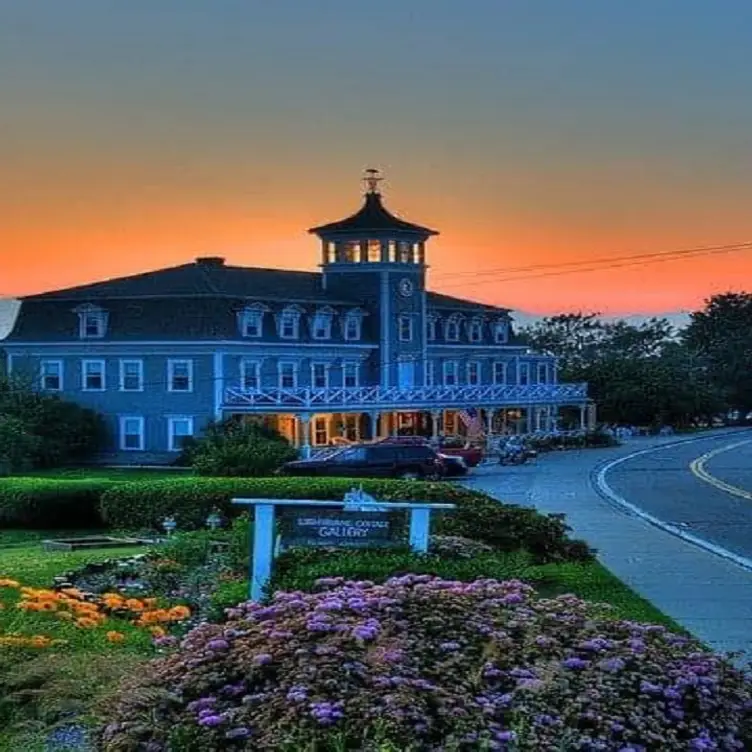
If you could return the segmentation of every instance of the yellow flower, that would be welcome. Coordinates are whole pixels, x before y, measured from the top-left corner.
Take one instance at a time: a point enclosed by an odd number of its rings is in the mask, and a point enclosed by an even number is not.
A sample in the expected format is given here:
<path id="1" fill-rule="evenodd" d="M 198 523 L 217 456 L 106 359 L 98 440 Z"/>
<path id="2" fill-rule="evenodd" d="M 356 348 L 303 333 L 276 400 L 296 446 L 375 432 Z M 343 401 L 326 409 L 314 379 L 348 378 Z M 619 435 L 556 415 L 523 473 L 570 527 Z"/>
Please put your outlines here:
<path id="1" fill-rule="evenodd" d="M 115 631 L 107 631 L 106 637 L 109 642 L 115 643 L 119 643 L 125 641 L 125 636 L 123 633 Z"/>
<path id="2" fill-rule="evenodd" d="M 76 588 L 63 588 L 60 592 L 70 597 L 77 599 L 81 599 L 83 596 L 83 592 Z"/>
<path id="3" fill-rule="evenodd" d="M 12 579 L 6 578 L 0 578 L 0 587 L 15 588 L 19 588 L 21 584 L 17 581 Z"/>
<path id="4" fill-rule="evenodd" d="M 157 638 L 165 636 L 167 633 L 165 629 L 159 626 L 154 626 L 149 629 L 149 631 L 153 637 Z"/>
<path id="5" fill-rule="evenodd" d="M 69 612 L 65 611 L 58 611 L 56 614 L 57 617 L 61 619 L 67 620 L 71 620 L 73 619 L 73 615 Z"/>
<path id="6" fill-rule="evenodd" d="M 41 648 L 49 646 L 51 642 L 51 638 L 45 636 L 37 635 L 30 638 L 29 643 L 32 647 Z"/>

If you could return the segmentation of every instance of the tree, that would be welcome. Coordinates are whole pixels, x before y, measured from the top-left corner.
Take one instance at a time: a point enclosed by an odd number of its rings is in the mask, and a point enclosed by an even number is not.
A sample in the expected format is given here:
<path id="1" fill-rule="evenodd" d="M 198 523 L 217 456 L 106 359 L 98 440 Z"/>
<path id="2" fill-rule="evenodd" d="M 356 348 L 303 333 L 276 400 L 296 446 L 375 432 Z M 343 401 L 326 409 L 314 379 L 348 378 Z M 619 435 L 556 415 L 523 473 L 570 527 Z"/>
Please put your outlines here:
<path id="1" fill-rule="evenodd" d="M 706 300 L 704 309 L 690 313 L 690 323 L 684 332 L 684 342 L 695 353 L 701 368 L 705 369 L 708 375 L 722 390 L 730 409 L 739 411 L 744 418 L 752 409 L 752 293 L 728 293 L 713 296 Z"/>

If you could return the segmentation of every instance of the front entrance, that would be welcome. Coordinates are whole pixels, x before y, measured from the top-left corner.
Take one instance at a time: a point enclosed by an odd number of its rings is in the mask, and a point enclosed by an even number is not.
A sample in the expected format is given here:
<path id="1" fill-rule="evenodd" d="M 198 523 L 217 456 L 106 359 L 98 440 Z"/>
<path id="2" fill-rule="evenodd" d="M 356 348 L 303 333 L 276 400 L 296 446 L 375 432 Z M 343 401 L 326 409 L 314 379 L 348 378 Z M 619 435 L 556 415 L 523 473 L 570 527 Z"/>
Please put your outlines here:
<path id="1" fill-rule="evenodd" d="M 398 361 L 398 387 L 401 389 L 407 389 L 415 387 L 415 361 Z"/>

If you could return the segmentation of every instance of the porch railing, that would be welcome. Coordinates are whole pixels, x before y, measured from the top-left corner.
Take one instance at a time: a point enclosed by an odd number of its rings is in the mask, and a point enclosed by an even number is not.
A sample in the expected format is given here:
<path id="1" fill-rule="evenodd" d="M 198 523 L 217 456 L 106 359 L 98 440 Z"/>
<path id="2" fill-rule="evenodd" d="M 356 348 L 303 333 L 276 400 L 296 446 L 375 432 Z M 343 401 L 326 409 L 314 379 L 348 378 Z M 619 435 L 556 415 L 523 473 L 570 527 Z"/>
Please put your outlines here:
<path id="1" fill-rule="evenodd" d="M 271 410 L 277 408 L 285 408 L 333 410 L 337 408 L 356 409 L 419 409 L 463 407 L 471 406 L 510 407 L 531 405 L 580 404 L 587 400 L 587 383 L 565 383 L 561 384 L 541 384 L 520 386 L 500 385 L 472 386 L 436 386 L 407 388 L 374 386 L 318 388 L 276 388 L 245 389 L 238 387 L 225 388 L 223 408 L 254 408 Z"/>

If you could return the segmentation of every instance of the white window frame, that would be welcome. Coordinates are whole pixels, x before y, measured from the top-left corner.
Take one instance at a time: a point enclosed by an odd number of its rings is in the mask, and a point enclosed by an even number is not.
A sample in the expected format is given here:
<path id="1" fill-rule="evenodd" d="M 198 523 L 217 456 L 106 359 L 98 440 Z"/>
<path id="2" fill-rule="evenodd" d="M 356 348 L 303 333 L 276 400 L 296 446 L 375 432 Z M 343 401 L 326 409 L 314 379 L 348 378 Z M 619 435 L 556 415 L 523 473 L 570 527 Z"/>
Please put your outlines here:
<path id="1" fill-rule="evenodd" d="M 85 359 L 81 361 L 81 385 L 82 391 L 89 392 L 101 392 L 106 391 L 106 361 L 103 359 Z M 93 365 L 99 366 L 99 375 L 101 375 L 101 387 L 89 387 L 87 381 L 89 375 L 86 368 Z"/>
<path id="2" fill-rule="evenodd" d="M 312 443 L 313 446 L 327 446 L 329 442 L 329 416 L 315 416 L 312 421 L 312 429 L 311 433 Z M 318 441 L 318 434 L 323 434 L 323 441 Z"/>
<path id="3" fill-rule="evenodd" d="M 108 317 L 107 312 L 100 309 L 90 309 L 88 310 L 83 310 L 78 313 L 79 317 L 79 335 L 81 339 L 103 339 L 107 330 Z M 87 321 L 90 319 L 96 322 L 96 333 L 90 334 L 87 330 Z"/>
<path id="4" fill-rule="evenodd" d="M 181 358 L 179 359 L 168 359 L 167 364 L 167 382 L 168 392 L 173 393 L 192 393 L 194 386 L 194 360 Z M 188 389 L 175 389 L 173 384 L 175 372 L 175 367 L 179 364 L 188 364 Z"/>
<path id="5" fill-rule="evenodd" d="M 429 316 L 427 319 L 427 326 L 426 333 L 427 341 L 435 341 L 437 338 L 437 327 L 438 321 L 437 317 L 433 316 Z"/>
<path id="6" fill-rule="evenodd" d="M 468 340 L 472 343 L 480 343 L 483 339 L 483 322 L 479 319 L 472 319 L 468 324 Z"/>
<path id="7" fill-rule="evenodd" d="M 458 361 L 452 360 L 444 361 L 442 369 L 442 382 L 444 386 L 457 386 L 459 381 L 459 365 Z M 448 377 L 451 372 L 452 376 L 451 383 Z"/>
<path id="8" fill-rule="evenodd" d="M 313 361 L 311 364 L 311 388 L 329 388 L 330 382 L 330 363 L 323 361 Z M 323 386 L 316 384 L 316 368 L 323 368 L 324 380 Z"/>
<path id="9" fill-rule="evenodd" d="M 259 389 L 261 386 L 261 361 L 249 358 L 242 358 L 239 364 L 240 376 L 240 381 L 241 389 L 248 390 Z M 255 378 L 256 386 L 252 387 L 247 386 L 247 379 L 249 367 L 253 372 Z"/>
<path id="10" fill-rule="evenodd" d="M 508 342 L 509 328 L 508 322 L 501 320 L 499 320 L 494 323 L 494 342 L 497 344 L 504 344 Z"/>
<path id="11" fill-rule="evenodd" d="M 50 392 L 62 392 L 64 389 L 64 361 L 60 359 L 44 359 L 40 361 L 40 384 L 42 390 Z M 49 374 L 45 372 L 47 363 L 57 366 L 57 373 L 58 383 L 57 387 L 50 387 L 46 385 L 46 380 Z"/>
<path id="12" fill-rule="evenodd" d="M 294 389 L 298 388 L 298 375 L 299 365 L 297 361 L 287 360 L 280 360 L 277 365 L 278 375 L 278 388 L 283 389 Z M 283 386 L 283 371 L 285 366 L 291 366 L 292 370 L 293 383 L 292 386 Z"/>
<path id="13" fill-rule="evenodd" d="M 479 386 L 482 382 L 482 365 L 480 361 L 474 360 L 468 360 L 466 366 L 466 377 L 467 385 L 474 386 Z M 475 380 L 471 380 L 471 370 L 474 366 L 477 378 Z"/>
<path id="14" fill-rule="evenodd" d="M 124 392 L 144 392 L 144 361 L 141 359 L 133 359 L 128 358 L 119 360 L 119 391 Z M 137 364 L 138 370 L 138 388 L 126 388 L 126 364 L 133 364 L 133 363 Z"/>
<path id="15" fill-rule="evenodd" d="M 398 338 L 400 342 L 412 342 L 414 333 L 413 317 L 408 314 L 401 314 L 398 318 Z M 403 327 L 406 323 L 406 336 L 403 336 Z"/>
<path id="16" fill-rule="evenodd" d="M 296 305 L 292 305 L 286 307 L 279 312 L 277 320 L 277 325 L 278 335 L 280 339 L 291 340 L 296 340 L 300 338 L 300 322 L 303 309 Z M 289 322 L 291 325 L 291 333 L 285 333 L 285 324 Z"/>
<path id="17" fill-rule="evenodd" d="M 460 341 L 461 329 L 461 321 L 460 317 L 456 315 L 451 315 L 445 322 L 444 329 L 445 341 L 450 342 L 456 342 Z M 450 338 L 450 327 L 454 327 L 454 331 L 457 335 Z"/>
<path id="18" fill-rule="evenodd" d="M 346 341 L 359 341 L 362 337 L 362 316 L 358 313 L 352 312 L 348 312 L 343 319 L 343 336 Z M 350 329 L 351 325 L 354 328 L 352 333 Z"/>
<path id="19" fill-rule="evenodd" d="M 191 416 L 169 416 L 167 419 L 167 435 L 168 451 L 173 452 L 178 452 L 182 451 L 182 446 L 176 446 L 175 438 L 186 438 L 194 436 L 194 418 Z M 183 422 L 188 423 L 189 433 L 177 437 L 174 431 L 174 427 L 176 424 Z"/>
<path id="20" fill-rule="evenodd" d="M 260 309 L 253 309 L 249 308 L 242 311 L 240 319 L 241 336 L 248 338 L 260 338 L 263 334 L 263 327 L 264 311 Z"/>
<path id="21" fill-rule="evenodd" d="M 536 383 L 541 384 L 545 384 L 549 383 L 549 368 L 547 363 L 543 362 L 538 362 L 536 369 Z"/>
<path id="22" fill-rule="evenodd" d="M 435 360 L 427 360 L 425 362 L 424 385 L 428 387 L 435 386 Z"/>
<path id="23" fill-rule="evenodd" d="M 494 385 L 506 385 L 508 382 L 508 361 L 497 360 L 493 362 L 493 367 L 492 376 Z M 501 371 L 502 380 L 499 380 L 499 368 Z"/>
<path id="24" fill-rule="evenodd" d="M 313 340 L 330 340 L 332 336 L 333 313 L 328 311 L 317 311 L 312 318 L 311 325 L 311 336 Z M 324 330 L 320 335 L 319 329 Z"/>
<path id="25" fill-rule="evenodd" d="M 342 368 L 342 385 L 346 388 L 356 388 L 360 386 L 360 361 L 343 361 Z M 354 384 L 347 384 L 348 376 L 348 371 L 350 376 L 352 376 L 354 380 Z"/>
<path id="26" fill-rule="evenodd" d="M 145 451 L 145 419 L 143 416 L 129 415 L 119 416 L 119 427 L 118 444 L 120 451 Z M 138 447 L 132 447 L 126 446 L 126 433 L 125 428 L 128 421 L 137 421 L 139 442 Z"/>

